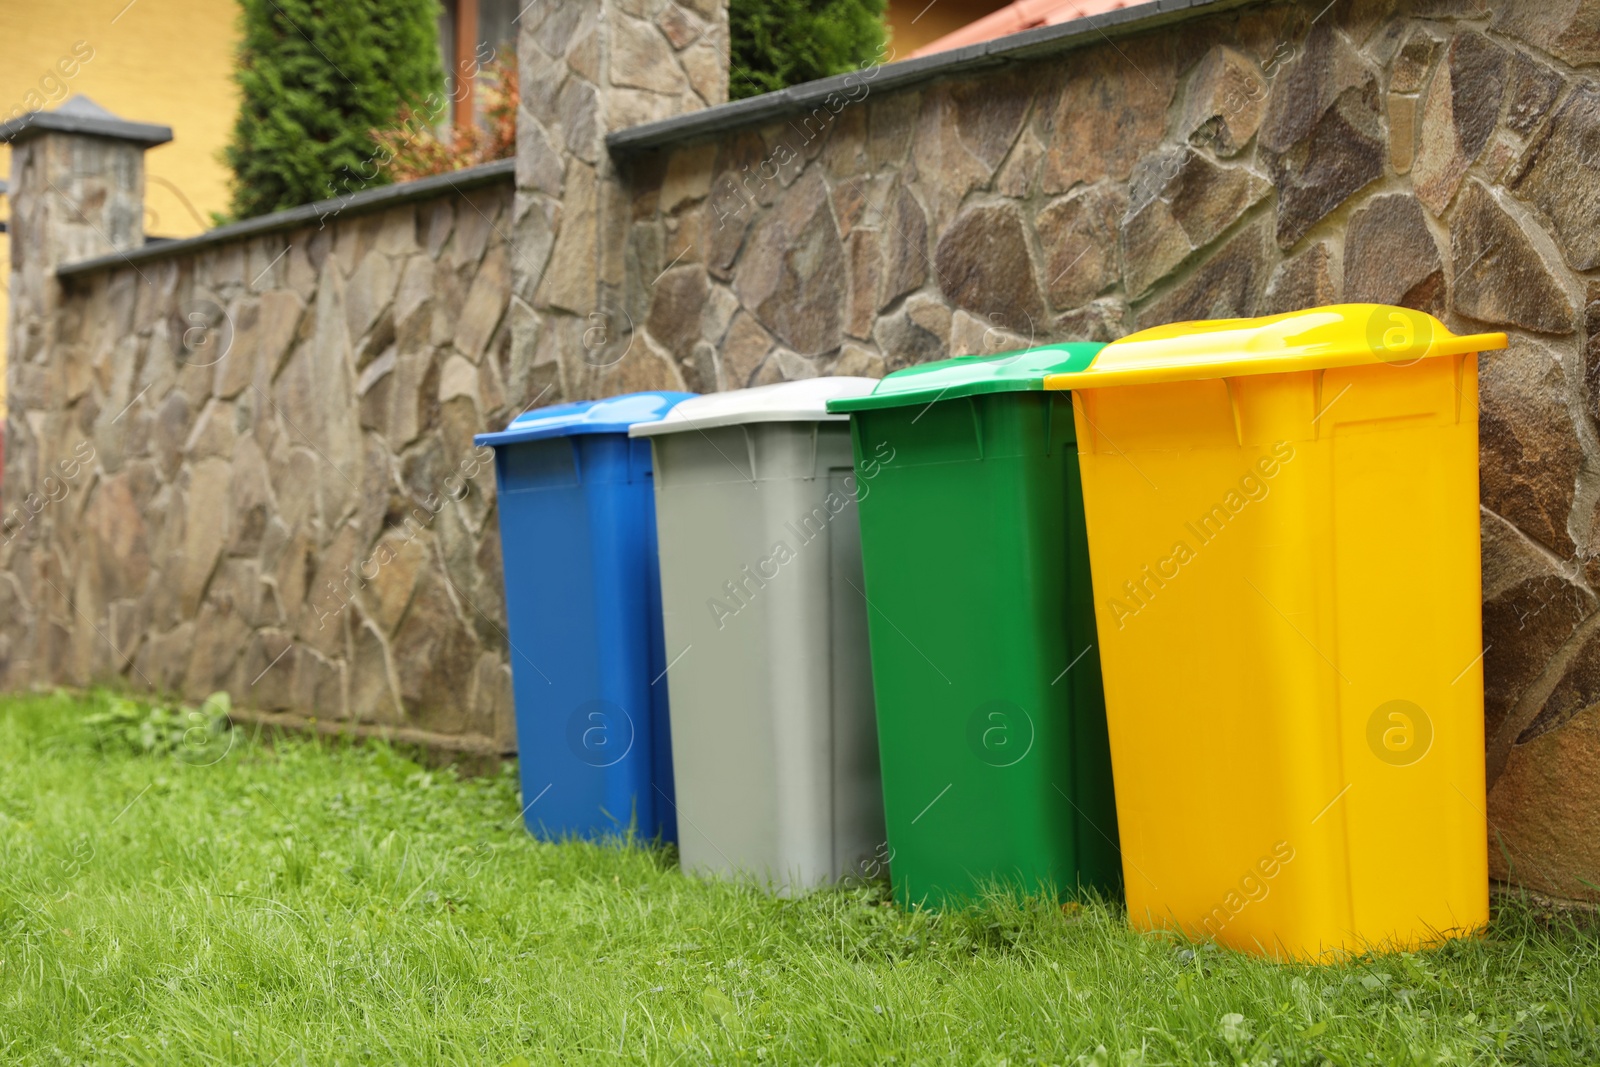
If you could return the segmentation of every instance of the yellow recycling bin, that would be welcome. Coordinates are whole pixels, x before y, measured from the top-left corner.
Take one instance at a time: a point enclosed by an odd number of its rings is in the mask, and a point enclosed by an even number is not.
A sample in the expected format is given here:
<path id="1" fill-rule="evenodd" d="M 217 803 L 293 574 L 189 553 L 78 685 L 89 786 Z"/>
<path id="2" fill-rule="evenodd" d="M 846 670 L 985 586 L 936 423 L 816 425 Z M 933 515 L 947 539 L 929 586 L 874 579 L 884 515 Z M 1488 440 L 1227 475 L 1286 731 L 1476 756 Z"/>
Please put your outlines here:
<path id="1" fill-rule="evenodd" d="M 1488 919 L 1478 489 L 1477 352 L 1506 347 L 1503 333 L 1456 337 L 1429 314 L 1379 305 L 1344 305 L 1267 318 L 1179 323 L 1145 331 L 1109 344 L 1084 371 L 1047 376 L 1045 388 L 1073 391 L 1128 909 L 1135 926 L 1172 929 L 1271 956 L 1324 959 L 1369 949 L 1419 946 L 1476 930 Z"/>

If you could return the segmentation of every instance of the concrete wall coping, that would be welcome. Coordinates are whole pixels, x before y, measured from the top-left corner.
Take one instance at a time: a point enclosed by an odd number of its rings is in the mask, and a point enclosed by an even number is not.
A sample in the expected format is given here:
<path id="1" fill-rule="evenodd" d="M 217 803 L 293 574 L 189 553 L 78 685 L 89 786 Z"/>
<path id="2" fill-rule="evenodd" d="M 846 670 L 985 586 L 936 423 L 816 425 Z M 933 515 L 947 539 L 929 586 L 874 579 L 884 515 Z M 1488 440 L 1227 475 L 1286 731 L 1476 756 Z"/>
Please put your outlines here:
<path id="1" fill-rule="evenodd" d="M 170 126 L 132 121 L 116 116 L 85 96 L 79 95 L 70 98 L 57 109 L 29 112 L 0 125 L 0 142 L 15 144 L 49 132 L 64 133 L 127 141 L 148 149 L 171 141 L 174 135 Z"/>
<path id="2" fill-rule="evenodd" d="M 612 132 L 605 139 L 612 157 L 621 157 L 811 111 L 835 95 L 858 92 L 864 83 L 873 91 L 899 89 L 945 77 L 999 67 L 1052 55 L 1189 18 L 1251 3 L 1257 0 L 1150 0 L 1145 3 L 1022 32 L 924 57 L 904 60 L 794 86 L 782 90 Z"/>
<path id="3" fill-rule="evenodd" d="M 136 264 L 185 255 L 227 242 L 300 227 L 341 215 L 362 214 L 454 192 L 461 193 L 481 187 L 514 180 L 514 159 L 505 159 L 482 165 L 362 191 L 222 226 L 188 238 L 161 241 L 127 252 L 113 253 L 61 266 L 55 271 L 59 278 L 71 278 L 127 264 Z"/>

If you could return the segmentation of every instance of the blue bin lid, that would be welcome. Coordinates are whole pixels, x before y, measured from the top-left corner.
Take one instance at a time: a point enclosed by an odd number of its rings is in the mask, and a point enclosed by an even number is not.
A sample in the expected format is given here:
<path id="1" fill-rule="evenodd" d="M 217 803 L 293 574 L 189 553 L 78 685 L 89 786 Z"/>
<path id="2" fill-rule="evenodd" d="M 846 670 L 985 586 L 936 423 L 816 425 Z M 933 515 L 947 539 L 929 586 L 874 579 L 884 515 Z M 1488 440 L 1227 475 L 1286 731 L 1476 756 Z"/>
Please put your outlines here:
<path id="1" fill-rule="evenodd" d="M 553 437 L 602 433 L 626 433 L 633 424 L 660 420 L 677 404 L 698 394 L 684 392 L 653 391 L 620 395 L 600 400 L 571 402 L 533 409 L 520 415 L 503 431 L 476 435 L 474 439 L 476 445 L 500 446 Z"/>

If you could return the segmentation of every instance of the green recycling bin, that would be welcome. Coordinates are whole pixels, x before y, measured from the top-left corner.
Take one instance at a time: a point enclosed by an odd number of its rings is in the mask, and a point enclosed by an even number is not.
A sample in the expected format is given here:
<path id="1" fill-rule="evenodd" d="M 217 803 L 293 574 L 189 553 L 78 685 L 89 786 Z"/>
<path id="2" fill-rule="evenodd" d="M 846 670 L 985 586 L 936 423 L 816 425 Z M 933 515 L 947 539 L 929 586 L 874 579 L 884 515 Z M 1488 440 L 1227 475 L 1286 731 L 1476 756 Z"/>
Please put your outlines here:
<path id="1" fill-rule="evenodd" d="M 990 891 L 1121 894 L 1121 865 L 1072 406 L 1068 398 L 1043 391 L 1044 375 L 1085 368 L 1102 345 L 1064 343 L 1001 356 L 958 357 L 893 372 L 866 396 L 829 400 L 828 411 L 851 414 L 872 666 L 887 827 L 886 857 L 895 896 L 902 906 L 962 905 Z"/>

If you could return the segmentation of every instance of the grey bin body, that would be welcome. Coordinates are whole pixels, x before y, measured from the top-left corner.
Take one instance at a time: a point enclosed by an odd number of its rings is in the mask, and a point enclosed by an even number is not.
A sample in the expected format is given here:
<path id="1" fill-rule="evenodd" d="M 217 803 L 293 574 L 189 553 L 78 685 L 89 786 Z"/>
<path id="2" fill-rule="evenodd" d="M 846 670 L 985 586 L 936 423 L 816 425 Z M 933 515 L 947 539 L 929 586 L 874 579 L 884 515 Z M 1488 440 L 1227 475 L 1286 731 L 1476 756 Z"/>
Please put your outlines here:
<path id="1" fill-rule="evenodd" d="M 855 478 L 848 421 L 823 413 L 827 397 L 867 393 L 874 381 L 840 378 L 787 383 L 705 397 L 678 418 L 638 429 L 652 439 L 663 607 L 673 718 L 672 740 L 681 863 L 686 872 L 753 878 L 782 894 L 883 870 L 885 829 L 871 678 Z"/>

